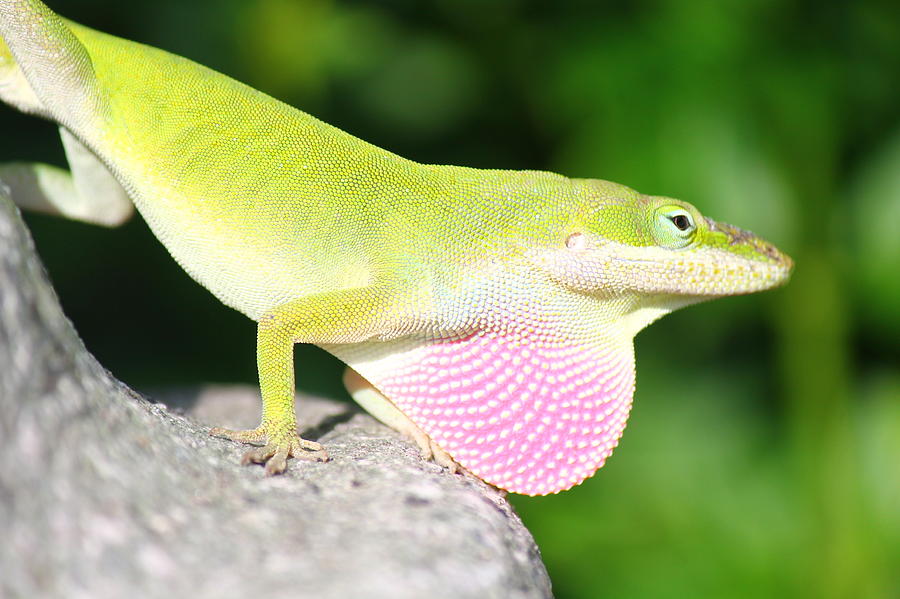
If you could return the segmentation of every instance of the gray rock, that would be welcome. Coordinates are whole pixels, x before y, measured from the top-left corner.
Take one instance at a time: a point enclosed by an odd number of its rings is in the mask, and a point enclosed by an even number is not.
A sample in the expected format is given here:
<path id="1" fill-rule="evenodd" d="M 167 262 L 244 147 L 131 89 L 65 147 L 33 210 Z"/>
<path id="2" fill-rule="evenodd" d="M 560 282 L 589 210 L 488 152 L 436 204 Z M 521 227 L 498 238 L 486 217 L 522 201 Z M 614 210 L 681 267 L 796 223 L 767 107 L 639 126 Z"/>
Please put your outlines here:
<path id="1" fill-rule="evenodd" d="M 238 465 L 242 448 L 233 443 L 209 437 L 205 423 L 229 426 L 253 426 L 258 408 L 255 389 L 239 387 L 189 390 L 159 398 L 187 409 L 187 418 L 142 397 L 108 374 L 86 350 L 59 306 L 16 209 L 0 187 L 0 573 L 0 597 L 219 597 L 223 596 L 296 597 L 431 597 L 526 598 L 551 596 L 549 580 L 534 541 L 501 493 L 473 478 L 451 474 L 421 459 L 412 443 L 344 404 L 309 398 L 300 400 L 300 421 L 314 426 L 311 436 L 325 443 L 333 460 L 327 463 L 291 462 L 287 475 L 266 479 L 261 468 Z"/>

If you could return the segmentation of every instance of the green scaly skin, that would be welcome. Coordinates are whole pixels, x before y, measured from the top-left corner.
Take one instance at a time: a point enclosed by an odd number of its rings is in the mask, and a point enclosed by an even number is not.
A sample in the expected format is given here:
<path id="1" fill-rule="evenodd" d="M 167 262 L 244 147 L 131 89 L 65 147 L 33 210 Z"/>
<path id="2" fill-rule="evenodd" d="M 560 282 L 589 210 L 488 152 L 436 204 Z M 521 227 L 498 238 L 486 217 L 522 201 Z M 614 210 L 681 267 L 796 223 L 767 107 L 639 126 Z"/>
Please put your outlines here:
<path id="1" fill-rule="evenodd" d="M 263 406 L 261 426 L 252 431 L 213 430 L 214 434 L 262 446 L 247 453 L 245 461 L 265 463 L 267 474 L 284 472 L 288 457 L 326 460 L 323 447 L 296 435 L 292 344 L 318 343 L 351 365 L 371 386 L 353 396 L 385 422 L 418 438 L 425 455 L 443 456 L 442 464 L 456 461 L 497 486 L 528 494 L 552 493 L 576 484 L 602 464 L 620 436 L 633 388 L 632 338 L 640 329 L 671 310 L 712 297 L 753 292 L 784 284 L 791 270 L 791 260 L 761 238 L 705 218 L 690 203 L 645 195 L 609 181 L 569 178 L 546 172 L 489 170 L 418 164 L 370 145 L 262 93 L 183 58 L 62 20 L 38 0 L 0 0 L 0 98 L 18 109 L 53 120 L 60 125 L 72 169 L 71 179 L 42 165 L 0 166 L 0 173 L 26 205 L 66 214 L 65 198 L 120 185 L 179 265 L 220 300 L 258 322 L 258 365 Z M 541 401 L 521 407 L 529 389 L 557 396 L 530 367 L 497 375 L 484 389 L 456 397 L 451 390 L 475 384 L 479 352 L 518 364 L 531 358 L 538 373 L 575 368 L 574 383 L 587 385 L 594 371 L 621 383 L 597 383 L 584 405 L 598 406 L 596 441 L 550 436 L 554 411 Z M 76 217 L 114 225 L 131 210 L 113 191 L 97 193 L 109 202 L 92 214 L 71 210 Z M 508 400 L 508 428 L 466 436 L 485 422 L 454 414 L 486 414 Z M 444 375 L 459 377 L 446 383 L 447 399 L 470 402 L 452 411 L 409 381 L 437 381 Z M 500 460 L 517 452 L 521 448 L 539 438 L 544 445 L 521 450 L 538 461 L 504 469 Z M 503 376 L 517 380 L 516 398 L 503 397 Z M 17 177 L 26 170 L 39 182 L 30 188 Z M 558 399 L 563 409 L 578 404 L 572 396 Z M 588 465 L 572 475 L 563 463 Z M 486 446 L 497 436 L 507 439 L 502 447 Z M 595 447 L 590 455 L 574 447 Z"/>

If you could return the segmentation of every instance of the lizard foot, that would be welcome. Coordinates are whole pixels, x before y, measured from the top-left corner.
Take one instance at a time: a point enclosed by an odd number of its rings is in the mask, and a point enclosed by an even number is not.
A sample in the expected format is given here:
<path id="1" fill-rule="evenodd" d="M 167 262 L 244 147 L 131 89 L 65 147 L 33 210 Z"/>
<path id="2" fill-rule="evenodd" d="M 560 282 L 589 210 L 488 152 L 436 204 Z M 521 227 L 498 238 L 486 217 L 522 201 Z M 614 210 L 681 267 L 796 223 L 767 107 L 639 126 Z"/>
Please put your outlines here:
<path id="1" fill-rule="evenodd" d="M 415 441 L 419 448 L 422 458 L 433 461 L 440 466 L 448 469 L 449 473 L 458 473 L 461 469 L 457 462 L 444 450 L 440 447 L 426 434 L 417 428 L 415 431 L 408 432 L 408 435 Z"/>
<path id="2" fill-rule="evenodd" d="M 252 463 L 265 464 L 265 473 L 269 476 L 283 473 L 287 467 L 287 458 L 292 457 L 305 460 L 325 462 L 329 459 L 326 451 L 321 444 L 303 439 L 294 432 L 283 435 L 269 435 L 265 428 L 261 426 L 251 430 L 237 431 L 221 428 L 214 428 L 209 432 L 213 436 L 261 446 L 247 451 L 242 457 L 241 463 L 245 465 Z"/>

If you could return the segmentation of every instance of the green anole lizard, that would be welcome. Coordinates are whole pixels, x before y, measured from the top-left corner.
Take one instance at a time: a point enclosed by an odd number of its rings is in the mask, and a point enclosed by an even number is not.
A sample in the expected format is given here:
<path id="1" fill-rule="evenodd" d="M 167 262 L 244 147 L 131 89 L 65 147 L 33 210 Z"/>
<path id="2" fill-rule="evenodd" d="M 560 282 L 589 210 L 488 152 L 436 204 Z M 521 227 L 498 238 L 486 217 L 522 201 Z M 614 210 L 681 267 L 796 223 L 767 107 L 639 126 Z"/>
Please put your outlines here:
<path id="1" fill-rule="evenodd" d="M 132 202 L 180 266 L 219 299 L 258 323 L 257 358 L 262 400 L 262 423 L 253 431 L 212 430 L 213 434 L 253 445 L 244 462 L 264 463 L 267 474 L 284 472 L 288 457 L 326 460 L 323 446 L 298 436 L 294 414 L 294 342 L 318 344 L 349 365 L 345 381 L 354 399 L 376 417 L 415 439 L 424 455 L 452 468 L 459 464 L 495 487 L 530 495 L 554 493 L 579 484 L 602 466 L 622 435 L 634 391 L 633 337 L 640 329 L 674 309 L 714 297 L 754 292 L 785 283 L 793 266 L 789 258 L 755 235 L 705 218 L 688 202 L 642 194 L 612 182 L 531 171 L 483 170 L 415 163 L 369 144 L 214 71 L 164 51 L 104 34 L 61 18 L 38 0 L 0 0 L 0 98 L 14 107 L 58 122 L 72 173 L 33 163 L 5 165 L 0 173 L 21 205 L 111 225 L 130 216 Z"/>

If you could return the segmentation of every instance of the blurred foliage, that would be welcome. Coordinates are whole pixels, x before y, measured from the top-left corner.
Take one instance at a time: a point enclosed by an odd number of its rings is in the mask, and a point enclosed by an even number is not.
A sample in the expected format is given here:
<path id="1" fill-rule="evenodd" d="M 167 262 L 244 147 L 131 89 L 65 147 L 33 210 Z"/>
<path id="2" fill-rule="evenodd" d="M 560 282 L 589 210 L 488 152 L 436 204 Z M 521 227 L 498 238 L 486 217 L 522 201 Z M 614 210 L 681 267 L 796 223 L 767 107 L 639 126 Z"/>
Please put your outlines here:
<path id="1" fill-rule="evenodd" d="M 372 142 L 416 160 L 504 168 L 535 168 L 614 180 L 647 192 L 685 198 L 712 216 L 759 232 L 795 256 L 797 272 L 789 287 L 763 295 L 717 301 L 670 316 L 637 337 L 638 392 L 627 434 L 608 466 L 579 488 L 552 498 L 513 498 L 541 547 L 558 597 L 900 597 L 900 110 L 900 14 L 895 1 L 657 0 L 622 2 L 431 1 L 221 0 L 114 3 L 107 0 L 57 1 L 53 8 L 88 25 L 179 53 L 231 75 Z M 113 232 L 31 215 L 36 240 L 65 307 L 90 348 L 110 370 L 137 387 L 200 380 L 255 381 L 252 323 L 223 307 L 179 270 L 139 220 Z M 0 158 L 63 162 L 53 126 L 0 110 Z M 343 398 L 337 363 L 313 348 L 298 348 L 299 383 L 304 389 Z"/>

